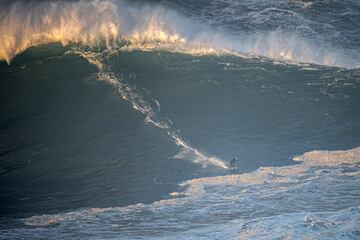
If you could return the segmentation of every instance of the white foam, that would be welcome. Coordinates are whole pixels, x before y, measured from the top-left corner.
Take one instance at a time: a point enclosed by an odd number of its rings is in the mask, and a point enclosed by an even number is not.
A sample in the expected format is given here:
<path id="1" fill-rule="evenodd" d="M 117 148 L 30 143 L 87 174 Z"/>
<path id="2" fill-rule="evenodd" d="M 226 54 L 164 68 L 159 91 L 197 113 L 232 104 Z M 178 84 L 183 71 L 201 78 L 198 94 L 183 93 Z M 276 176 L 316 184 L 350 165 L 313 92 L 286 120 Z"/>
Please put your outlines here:
<path id="1" fill-rule="evenodd" d="M 165 7 L 149 5 L 132 5 L 122 0 L 88 1 L 82 0 L 78 1 L 66 1 L 16 2 L 9 5 L 0 6 L 1 23 L 0 34 L 0 59 L 4 59 L 9 63 L 14 56 L 32 46 L 54 42 L 59 42 L 65 45 L 72 43 L 79 43 L 91 46 L 96 46 L 103 43 L 109 48 L 117 48 L 122 51 L 131 50 L 141 50 L 145 51 L 162 50 L 181 52 L 194 55 L 215 54 L 232 54 L 240 56 L 263 56 L 269 58 L 293 62 L 305 62 L 335 66 L 348 67 L 354 67 L 359 66 L 359 61 L 348 56 L 337 49 L 325 49 L 294 35 L 291 36 L 282 32 L 258 33 L 250 35 L 241 35 L 233 36 L 219 30 L 214 30 Z"/>
<path id="2" fill-rule="evenodd" d="M 263 167 L 252 173 L 194 179 L 185 182 L 179 185 L 186 190 L 182 192 L 173 192 L 169 195 L 173 198 L 157 201 L 151 204 L 136 204 L 123 207 L 86 209 L 65 213 L 34 216 L 23 220 L 26 225 L 41 227 L 52 225 L 62 233 L 75 225 L 83 230 L 93 226 L 99 233 L 113 231 L 118 234 L 110 225 L 124 220 L 127 224 L 120 229 L 133 237 L 142 229 L 141 234 L 151 234 L 154 230 L 168 237 L 169 229 L 177 229 L 182 231 L 170 232 L 178 239 L 185 239 L 190 236 L 209 236 L 213 239 L 215 232 L 221 239 L 229 230 L 233 239 L 240 239 L 265 238 L 269 236 L 282 238 L 286 236 L 298 238 L 305 232 L 311 236 L 318 236 L 324 232 L 330 232 L 335 236 L 345 230 L 337 228 L 340 226 L 349 226 L 344 229 L 353 233 L 359 226 L 359 200 L 356 196 L 358 189 L 359 177 L 359 168 L 353 165 L 351 169 L 347 166 L 336 166 L 340 163 L 349 163 L 346 156 L 352 158 L 359 155 L 358 147 L 353 150 L 328 152 L 316 156 L 325 160 L 309 163 L 305 162 L 291 166 L 279 167 Z M 295 232 L 288 231 L 290 226 Z M 333 160 L 328 161 L 330 154 Z M 358 162 L 357 158 L 350 163 Z M 313 232 L 310 228 L 317 228 Z"/>
<path id="3" fill-rule="evenodd" d="M 182 183 L 181 186 L 189 186 L 192 190 L 196 185 L 196 189 L 202 188 L 205 186 L 232 184 L 230 185 L 251 185 L 275 183 L 284 183 L 292 181 L 292 176 L 299 176 L 307 172 L 312 166 L 330 166 L 345 163 L 349 164 L 352 163 L 360 162 L 360 147 L 344 151 L 312 151 L 293 158 L 296 161 L 302 161 L 302 164 L 280 167 L 261 167 L 255 172 L 236 175 L 229 175 L 213 177 L 207 177 L 190 180 Z M 193 189 L 191 192 L 194 193 Z"/>
<path id="4" fill-rule="evenodd" d="M 113 210 L 113 208 L 91 208 L 89 209 L 81 210 L 67 213 L 63 214 L 43 215 L 33 216 L 24 220 L 24 224 L 31 226 L 43 226 L 52 225 L 60 223 L 64 221 L 70 221 L 86 217 L 91 218 L 89 217 L 95 214 L 102 213 Z"/>
<path id="5" fill-rule="evenodd" d="M 170 131 L 169 130 L 168 135 L 172 137 L 177 145 L 182 147 L 182 150 L 177 154 L 174 157 L 178 159 L 183 159 L 190 160 L 196 163 L 200 164 L 204 167 L 211 165 L 226 169 L 228 169 L 228 167 L 223 160 L 213 156 L 208 156 L 201 152 L 197 149 L 193 148 L 186 140 L 175 131 Z"/>
<path id="6" fill-rule="evenodd" d="M 360 162 L 360 147 L 359 147 L 357 148 L 356 148 L 344 151 L 321 151 L 317 150 L 305 153 L 305 154 L 298 156 L 294 157 L 293 160 L 298 161 L 302 161 L 304 164 L 309 165 L 333 165 L 345 163 L 353 163 Z"/>

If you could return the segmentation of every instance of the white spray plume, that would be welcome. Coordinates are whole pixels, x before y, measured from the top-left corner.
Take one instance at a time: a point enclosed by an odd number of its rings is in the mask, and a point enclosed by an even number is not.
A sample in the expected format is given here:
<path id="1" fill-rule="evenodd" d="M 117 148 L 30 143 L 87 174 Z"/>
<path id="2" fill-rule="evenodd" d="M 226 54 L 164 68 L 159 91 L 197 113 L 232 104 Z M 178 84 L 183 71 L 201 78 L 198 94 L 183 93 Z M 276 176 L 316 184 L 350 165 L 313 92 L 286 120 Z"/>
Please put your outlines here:
<path id="1" fill-rule="evenodd" d="M 359 60 L 347 57 L 344 53 L 330 49 L 322 49 L 315 44 L 294 36 L 289 36 L 280 32 L 246 35 L 232 36 L 221 31 L 212 29 L 163 6 L 131 4 L 121 0 L 106 0 L 102 1 L 96 0 L 90 1 L 81 0 L 77 1 L 16 1 L 0 4 L 0 59 L 6 60 L 9 64 L 13 57 L 30 47 L 53 42 L 59 42 L 65 45 L 72 43 L 77 43 L 89 46 L 104 44 L 110 48 L 118 47 L 122 50 L 163 50 L 174 51 L 197 55 L 202 54 L 234 54 L 244 56 L 254 55 L 292 62 L 302 62 L 344 67 L 355 67 L 359 65 Z"/>

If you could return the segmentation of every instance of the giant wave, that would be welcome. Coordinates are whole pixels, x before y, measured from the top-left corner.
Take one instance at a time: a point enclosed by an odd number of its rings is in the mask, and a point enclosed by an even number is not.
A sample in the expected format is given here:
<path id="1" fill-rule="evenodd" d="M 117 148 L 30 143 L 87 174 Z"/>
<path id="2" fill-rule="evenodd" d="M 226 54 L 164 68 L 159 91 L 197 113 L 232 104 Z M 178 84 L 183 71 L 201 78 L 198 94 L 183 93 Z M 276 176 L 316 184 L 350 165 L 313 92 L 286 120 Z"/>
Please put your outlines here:
<path id="1" fill-rule="evenodd" d="M 245 57 L 255 57 L 259 56 L 284 61 L 296 63 L 308 63 L 344 67 L 359 67 L 359 59 L 349 55 L 347 51 L 333 48 L 324 48 L 320 44 L 308 39 L 304 39 L 294 34 L 285 33 L 281 31 L 259 32 L 251 34 L 247 33 L 230 34 L 224 29 L 214 28 L 201 23 L 195 19 L 183 15 L 167 7 L 151 4 L 144 5 L 132 4 L 122 0 L 88 1 L 81 0 L 79 1 L 43 1 L 39 2 L 33 1 L 6 3 L 1 4 L 0 16 L 1 20 L 0 39 L 0 58 L 10 63 L 13 57 L 30 47 L 53 42 L 59 42 L 63 44 L 76 43 L 94 47 L 104 44 L 108 49 L 129 50 L 152 50 L 156 49 L 194 54 L 233 54 Z"/>

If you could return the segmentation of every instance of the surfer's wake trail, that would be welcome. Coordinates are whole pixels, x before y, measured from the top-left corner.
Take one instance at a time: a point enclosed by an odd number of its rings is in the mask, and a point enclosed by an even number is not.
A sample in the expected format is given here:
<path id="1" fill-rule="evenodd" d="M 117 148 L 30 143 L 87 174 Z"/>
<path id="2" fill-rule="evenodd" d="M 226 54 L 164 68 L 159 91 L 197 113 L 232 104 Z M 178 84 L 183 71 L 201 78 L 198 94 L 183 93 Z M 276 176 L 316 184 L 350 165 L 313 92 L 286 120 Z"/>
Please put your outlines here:
<path id="1" fill-rule="evenodd" d="M 111 52 L 107 51 L 99 52 L 84 51 L 78 48 L 69 53 L 73 53 L 78 54 L 88 60 L 88 62 L 96 66 L 98 70 L 98 78 L 114 87 L 120 94 L 123 99 L 131 104 L 134 110 L 138 111 L 145 115 L 145 122 L 149 123 L 158 128 L 162 129 L 173 139 L 174 143 L 182 148 L 180 152 L 174 156 L 178 159 L 185 159 L 190 160 L 205 167 L 211 165 L 226 169 L 228 169 L 228 167 L 224 161 L 214 156 L 208 156 L 197 149 L 191 146 L 191 143 L 181 135 L 178 130 L 174 129 L 172 121 L 166 117 L 162 117 L 160 113 L 160 102 L 152 98 L 151 102 L 157 103 L 153 106 L 145 99 L 136 87 L 126 82 L 124 77 L 119 76 L 112 71 L 110 66 L 106 64 L 106 59 L 110 56 L 118 53 L 115 51 Z"/>

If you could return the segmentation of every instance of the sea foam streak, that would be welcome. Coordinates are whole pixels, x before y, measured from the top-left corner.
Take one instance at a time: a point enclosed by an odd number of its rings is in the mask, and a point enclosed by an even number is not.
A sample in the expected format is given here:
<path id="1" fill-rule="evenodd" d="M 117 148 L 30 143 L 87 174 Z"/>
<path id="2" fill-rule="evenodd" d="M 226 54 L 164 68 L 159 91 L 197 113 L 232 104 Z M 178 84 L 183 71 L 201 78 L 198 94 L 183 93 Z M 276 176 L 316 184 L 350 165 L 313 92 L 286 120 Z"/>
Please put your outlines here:
<path id="1" fill-rule="evenodd" d="M 349 57 L 340 50 L 326 49 L 299 37 L 279 32 L 231 35 L 219 30 L 215 30 L 188 18 L 170 9 L 160 6 L 130 4 L 122 0 L 90 1 L 79 0 L 81 1 L 15 1 L 9 4 L 1 3 L 0 8 L 0 59 L 4 59 L 9 63 L 13 57 L 30 47 L 53 42 L 60 42 L 64 45 L 71 43 L 78 43 L 90 46 L 105 44 L 108 48 L 118 47 L 122 50 L 152 50 L 157 49 L 181 52 L 189 54 L 233 54 L 241 56 L 263 56 L 269 58 L 292 62 L 304 62 L 345 67 L 354 67 L 359 66 L 359 59 Z"/>
<path id="2" fill-rule="evenodd" d="M 162 117 L 160 113 L 160 105 L 159 101 L 155 99 L 150 100 L 156 104 L 153 107 L 142 95 L 137 89 L 136 87 L 126 82 L 124 78 L 116 74 L 112 71 L 110 66 L 106 64 L 106 59 L 113 54 L 117 54 L 117 51 L 111 51 L 107 50 L 102 52 L 85 51 L 79 48 L 73 48 L 75 49 L 69 53 L 75 53 L 85 58 L 92 64 L 96 66 L 98 70 L 98 78 L 101 80 L 106 82 L 115 88 L 120 94 L 125 101 L 130 102 L 134 110 L 138 111 L 145 115 L 145 122 L 149 123 L 158 128 L 165 130 L 168 135 L 173 139 L 176 145 L 180 146 L 182 150 L 174 157 L 178 159 L 190 160 L 204 167 L 211 165 L 222 168 L 228 169 L 228 167 L 223 160 L 213 156 L 208 156 L 192 146 L 189 141 L 179 134 L 178 130 L 174 129 L 172 121 L 165 117 Z"/>
<path id="3" fill-rule="evenodd" d="M 50 231 L 61 234 L 75 225 L 79 231 L 85 231 L 91 226 L 95 226 L 100 234 L 110 234 L 118 228 L 117 236 L 134 238 L 139 234 L 149 234 L 155 231 L 158 235 L 157 240 L 170 235 L 177 239 L 185 239 L 196 236 L 206 239 L 259 239 L 277 238 L 302 239 L 305 233 L 310 239 L 318 238 L 322 233 L 337 239 L 345 233 L 350 238 L 356 236 L 359 225 L 360 200 L 358 196 L 360 188 L 356 187 L 360 182 L 359 155 L 360 147 L 345 151 L 315 151 L 299 156 L 304 162 L 296 165 L 280 167 L 265 167 L 251 173 L 193 179 L 180 184 L 186 191 L 171 194 L 174 198 L 155 202 L 151 204 L 137 204 L 124 207 L 93 209 L 84 209 L 67 213 L 34 216 L 23 220 L 29 226 L 41 227 L 56 224 Z M 46 236 L 47 232 L 46 228 L 39 228 L 39 232 Z M 316 161 L 311 160 L 313 156 Z"/>

